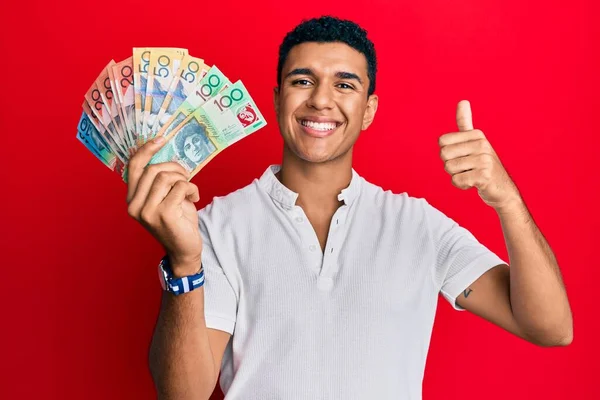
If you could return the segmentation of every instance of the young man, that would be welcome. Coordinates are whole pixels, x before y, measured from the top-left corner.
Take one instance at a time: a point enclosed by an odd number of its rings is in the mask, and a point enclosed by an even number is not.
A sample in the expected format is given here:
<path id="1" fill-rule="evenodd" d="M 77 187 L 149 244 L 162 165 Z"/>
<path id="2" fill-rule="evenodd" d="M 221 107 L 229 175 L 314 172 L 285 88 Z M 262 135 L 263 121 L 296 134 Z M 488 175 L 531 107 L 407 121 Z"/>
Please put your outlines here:
<path id="1" fill-rule="evenodd" d="M 218 198 L 197 213 L 194 204 L 199 198 L 197 187 L 187 181 L 189 174 L 176 162 L 145 167 L 162 142 L 149 143 L 134 156 L 129 169 L 129 214 L 139 221 L 165 246 L 173 279 L 190 276 L 204 285 L 180 295 L 165 292 L 150 354 L 151 372 L 161 399 L 209 399 L 221 371 L 221 387 L 228 399 L 420 399 L 423 374 L 439 292 L 458 310 L 468 310 L 529 341 L 542 346 L 567 345 L 572 339 L 572 314 L 554 255 L 535 225 L 517 189 L 481 131 L 472 129 L 469 103 L 459 102 L 457 113 L 458 132 L 440 136 L 441 157 L 453 183 L 460 188 L 476 187 L 482 199 L 498 212 L 512 268 L 481 244 L 466 230 L 421 199 L 385 191 L 361 178 L 352 167 L 352 148 L 361 131 L 367 129 L 375 117 L 379 98 L 375 95 L 376 58 L 374 48 L 365 31 L 352 22 L 326 17 L 304 22 L 286 36 L 280 48 L 275 105 L 284 147 L 282 166 L 270 166 L 260 178 L 234 193 Z"/>

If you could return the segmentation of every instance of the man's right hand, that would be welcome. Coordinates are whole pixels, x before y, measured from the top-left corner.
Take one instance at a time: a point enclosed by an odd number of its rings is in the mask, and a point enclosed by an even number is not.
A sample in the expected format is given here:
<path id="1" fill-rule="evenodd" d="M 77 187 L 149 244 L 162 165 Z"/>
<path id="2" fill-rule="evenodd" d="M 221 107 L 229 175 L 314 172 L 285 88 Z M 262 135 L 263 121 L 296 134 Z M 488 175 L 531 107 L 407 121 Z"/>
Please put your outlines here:
<path id="1" fill-rule="evenodd" d="M 194 203 L 199 200 L 199 194 L 197 186 L 189 182 L 189 173 L 178 163 L 172 162 L 148 165 L 152 157 L 164 144 L 164 138 L 150 141 L 140 148 L 130 161 L 128 168 L 128 190 L 127 199 L 129 215 L 138 221 L 163 245 L 169 256 L 175 277 L 195 274 L 200 268 L 201 263 L 202 241 L 199 229 L 197 211 Z"/>

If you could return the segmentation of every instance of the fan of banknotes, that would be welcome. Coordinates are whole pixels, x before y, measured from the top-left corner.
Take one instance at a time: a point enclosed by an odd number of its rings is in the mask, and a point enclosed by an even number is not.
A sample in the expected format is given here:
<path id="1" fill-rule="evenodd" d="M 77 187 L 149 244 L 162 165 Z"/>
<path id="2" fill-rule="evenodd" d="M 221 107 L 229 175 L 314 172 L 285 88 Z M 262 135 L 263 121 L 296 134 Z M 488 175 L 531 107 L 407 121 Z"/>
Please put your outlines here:
<path id="1" fill-rule="evenodd" d="M 140 146 L 157 136 L 164 136 L 168 141 L 151 160 L 151 164 L 170 161 L 176 161 L 189 171 L 192 177 L 222 150 L 266 125 L 264 118 L 240 80 L 233 83 L 215 66 L 209 67 L 200 59 L 189 55 L 187 49 L 173 48 L 134 48 L 132 56 L 118 63 L 111 60 L 87 91 L 79 124 L 77 138 L 101 161 L 125 180 L 128 161 Z"/>

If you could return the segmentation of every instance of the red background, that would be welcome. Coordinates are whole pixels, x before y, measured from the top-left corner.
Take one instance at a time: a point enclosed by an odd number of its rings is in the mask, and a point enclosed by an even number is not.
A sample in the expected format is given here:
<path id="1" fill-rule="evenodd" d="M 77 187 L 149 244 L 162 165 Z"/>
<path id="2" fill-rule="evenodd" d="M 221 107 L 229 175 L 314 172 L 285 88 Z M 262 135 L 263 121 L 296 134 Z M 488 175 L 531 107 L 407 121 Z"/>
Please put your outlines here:
<path id="1" fill-rule="evenodd" d="M 188 48 L 191 54 L 217 64 L 230 78 L 242 77 L 270 125 L 224 152 L 194 179 L 203 196 L 199 206 L 245 185 L 281 158 L 281 145 L 271 99 L 276 73 L 277 49 L 285 33 L 305 18 L 327 13 L 354 19 L 367 29 L 378 50 L 380 107 L 373 127 L 361 135 L 355 150 L 355 169 L 367 179 L 387 189 L 425 198 L 470 230 L 501 257 L 507 257 L 498 218 L 473 192 L 453 188 L 438 156 L 437 136 L 455 129 L 454 117 L 456 102 L 466 97 L 472 103 L 475 127 L 483 129 L 516 182 L 536 220 L 558 257 L 571 301 L 575 324 L 574 343 L 566 348 L 538 348 L 468 313 L 455 312 L 441 297 L 424 378 L 424 399 L 600 399 L 597 377 L 600 351 L 595 293 L 600 275 L 591 232 L 600 224 L 597 206 L 599 180 L 596 174 L 599 124 L 592 116 L 599 111 L 599 13 L 594 1 L 572 0 L 556 6 L 553 2 L 491 1 L 346 1 L 262 2 L 234 1 L 218 3 L 183 1 L 108 1 L 100 2 L 3 2 L 0 16 L 1 84 L 0 109 L 2 209 L 2 324 L 0 342 L 0 399 L 147 399 L 156 397 L 145 361 L 161 294 L 154 269 L 163 250 L 126 212 L 125 185 L 100 164 L 75 138 L 84 93 L 111 57 L 118 61 L 129 56 L 133 46 L 175 46 Z"/>

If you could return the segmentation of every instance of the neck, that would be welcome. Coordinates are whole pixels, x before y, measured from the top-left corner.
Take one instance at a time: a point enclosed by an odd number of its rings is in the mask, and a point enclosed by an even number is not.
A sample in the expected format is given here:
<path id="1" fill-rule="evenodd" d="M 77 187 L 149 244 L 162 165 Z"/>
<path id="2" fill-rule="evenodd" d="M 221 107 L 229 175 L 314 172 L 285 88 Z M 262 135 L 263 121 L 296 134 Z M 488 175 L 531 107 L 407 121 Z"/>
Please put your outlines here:
<path id="1" fill-rule="evenodd" d="M 282 184 L 299 195 L 296 204 L 304 209 L 307 214 L 320 215 L 332 214 L 344 203 L 337 200 L 338 193 L 349 185 L 352 177 L 352 154 L 351 150 L 344 155 L 334 160 L 320 163 L 309 162 L 299 158 L 285 146 L 281 170 L 276 175 Z"/>

